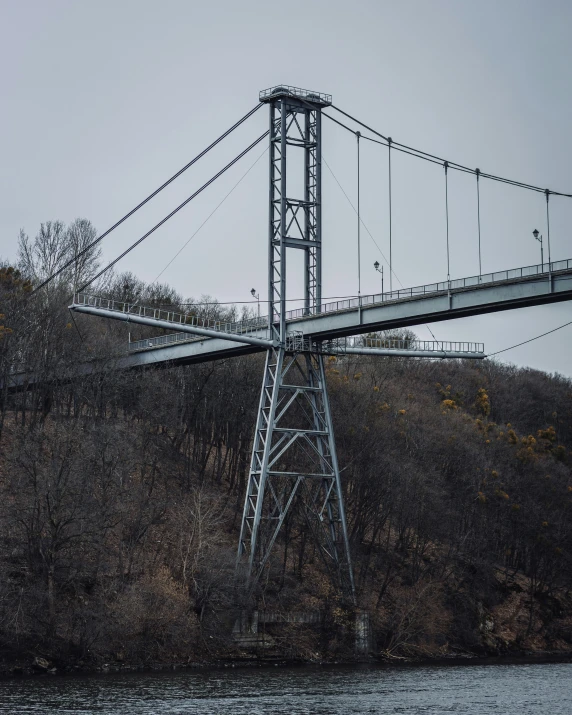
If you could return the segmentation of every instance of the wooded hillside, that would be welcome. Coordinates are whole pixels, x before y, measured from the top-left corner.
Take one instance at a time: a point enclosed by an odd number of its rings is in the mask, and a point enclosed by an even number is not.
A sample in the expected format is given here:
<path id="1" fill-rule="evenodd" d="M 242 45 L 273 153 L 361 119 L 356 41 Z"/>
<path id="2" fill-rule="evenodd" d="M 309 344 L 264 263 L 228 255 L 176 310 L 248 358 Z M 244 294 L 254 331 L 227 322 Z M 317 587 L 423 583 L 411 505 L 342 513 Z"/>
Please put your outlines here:
<path id="1" fill-rule="evenodd" d="M 87 316 L 71 316 L 66 307 L 74 287 L 94 273 L 97 254 L 31 297 L 31 288 L 94 235 L 89 222 L 76 221 L 71 227 L 47 223 L 33 241 L 22 235 L 19 266 L 0 268 L 0 656 L 6 669 L 41 657 L 59 666 L 193 662 L 240 655 L 230 633 L 237 614 L 234 563 L 263 365 L 260 355 L 176 368 L 123 372 L 114 369 L 114 357 L 127 346 L 127 327 Z M 360 606 L 371 611 L 376 655 L 388 657 L 572 649 L 572 383 L 569 379 L 491 362 L 356 357 L 329 358 L 327 371 Z M 259 596 L 259 608 L 324 613 L 322 629 L 296 629 L 275 639 L 279 651 L 311 659 L 343 657 L 347 643 L 339 636 L 347 616 L 302 522 L 294 515 L 287 522 Z M 97 286 L 100 294 L 235 318 L 233 310 L 183 299 L 167 286 L 147 286 L 125 273 Z M 14 369 L 34 376 L 34 381 L 18 392 L 10 386 Z M 97 359 L 99 368 L 90 375 L 77 375 L 78 362 Z M 150 331 L 131 328 L 133 340 Z"/>

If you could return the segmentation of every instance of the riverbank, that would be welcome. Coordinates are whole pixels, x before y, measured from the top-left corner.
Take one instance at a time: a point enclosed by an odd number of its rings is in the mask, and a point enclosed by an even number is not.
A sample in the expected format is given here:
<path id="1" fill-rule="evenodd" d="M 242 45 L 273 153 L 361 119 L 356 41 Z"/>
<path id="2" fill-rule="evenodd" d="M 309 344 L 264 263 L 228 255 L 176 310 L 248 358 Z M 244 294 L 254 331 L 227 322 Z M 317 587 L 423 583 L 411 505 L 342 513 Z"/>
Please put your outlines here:
<path id="1" fill-rule="evenodd" d="M 543 651 L 514 653 L 500 656 L 488 656 L 453 653 L 436 657 L 388 657 L 374 656 L 352 660 L 330 661 L 313 661 L 297 659 L 271 658 L 255 658 L 249 657 L 230 659 L 214 659 L 210 661 L 191 662 L 120 664 L 115 663 L 58 665 L 45 659 L 36 657 L 29 663 L 8 664 L 0 661 L 0 680 L 7 680 L 15 678 L 38 678 L 70 676 L 90 676 L 110 674 L 147 673 L 164 673 L 184 671 L 203 671 L 233 669 L 271 668 L 346 667 L 372 667 L 409 668 L 435 666 L 441 667 L 454 666 L 523 665 L 556 663 L 572 663 L 572 652 Z"/>

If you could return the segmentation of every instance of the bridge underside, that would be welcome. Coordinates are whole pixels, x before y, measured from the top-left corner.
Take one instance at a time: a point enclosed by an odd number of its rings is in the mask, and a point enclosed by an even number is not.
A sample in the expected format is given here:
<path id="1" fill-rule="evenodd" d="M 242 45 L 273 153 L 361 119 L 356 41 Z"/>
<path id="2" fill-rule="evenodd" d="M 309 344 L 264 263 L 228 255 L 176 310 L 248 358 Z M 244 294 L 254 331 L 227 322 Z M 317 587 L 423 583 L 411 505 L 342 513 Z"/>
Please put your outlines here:
<path id="1" fill-rule="evenodd" d="M 288 330 L 316 340 L 325 340 L 417 325 L 568 300 L 572 300 L 572 262 L 568 262 L 571 267 L 551 274 L 500 281 L 496 283 L 457 288 L 365 305 L 328 311 L 322 314 L 287 320 Z M 243 344 L 220 338 L 199 339 L 179 333 L 151 339 L 137 351 L 118 359 L 118 367 L 127 368 L 163 363 L 188 364 L 258 352 L 265 349 L 255 345 Z M 267 330 L 251 331 L 253 337 L 267 338 Z M 78 312 L 90 312 L 77 307 Z"/>

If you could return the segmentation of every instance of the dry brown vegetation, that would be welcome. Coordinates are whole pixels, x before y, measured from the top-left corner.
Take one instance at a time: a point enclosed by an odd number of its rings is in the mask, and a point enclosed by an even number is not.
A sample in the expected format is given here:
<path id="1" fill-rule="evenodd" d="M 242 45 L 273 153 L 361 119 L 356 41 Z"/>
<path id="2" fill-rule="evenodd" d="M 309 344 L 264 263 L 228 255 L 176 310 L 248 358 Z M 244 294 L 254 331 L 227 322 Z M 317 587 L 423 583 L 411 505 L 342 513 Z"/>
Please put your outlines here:
<path id="1" fill-rule="evenodd" d="M 127 338 L 123 327 L 79 316 L 74 327 L 65 300 L 77 276 L 63 276 L 61 282 L 30 298 L 30 282 L 42 275 L 41 267 L 20 266 L 21 272 L 7 266 L 0 269 L 0 488 L 0 647 L 4 663 L 30 662 L 37 655 L 57 664 L 186 662 L 238 655 L 230 633 L 237 614 L 234 561 L 262 370 L 261 355 L 187 367 L 127 372 L 114 370 L 114 356 Z M 388 657 L 572 649 L 572 382 L 562 377 L 486 362 L 359 358 L 339 358 L 328 362 L 328 377 L 360 605 L 372 613 L 376 654 Z M 348 648 L 349 619 L 302 523 L 294 513 L 287 521 L 260 594 L 259 607 L 281 611 L 321 611 L 322 628 L 288 627 L 274 633 L 277 649 L 311 658 L 338 657 Z M 119 297 L 140 294 L 152 305 L 179 304 L 182 299 L 166 286 L 150 288 L 123 274 L 100 288 Z M 15 368 L 35 377 L 23 389 L 14 390 L 10 379 Z M 96 359 L 98 370 L 78 375 L 78 363 Z"/>

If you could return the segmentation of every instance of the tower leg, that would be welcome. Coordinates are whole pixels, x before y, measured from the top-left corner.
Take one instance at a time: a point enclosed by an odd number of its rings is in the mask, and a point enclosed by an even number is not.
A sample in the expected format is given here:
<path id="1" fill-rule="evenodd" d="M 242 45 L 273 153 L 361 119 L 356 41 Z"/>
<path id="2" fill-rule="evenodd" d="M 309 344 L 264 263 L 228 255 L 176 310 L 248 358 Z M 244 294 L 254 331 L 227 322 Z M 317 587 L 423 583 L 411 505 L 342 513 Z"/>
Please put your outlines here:
<path id="1" fill-rule="evenodd" d="M 247 592 L 252 593 L 269 563 L 269 558 L 287 514 L 294 510 L 307 521 L 324 561 L 347 601 L 356 602 L 342 492 L 322 355 L 312 352 L 290 354 L 283 348 L 268 350 L 241 528 L 237 566 L 246 569 Z"/>

